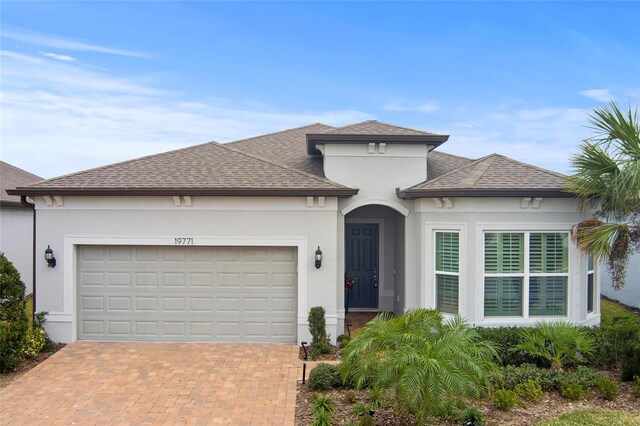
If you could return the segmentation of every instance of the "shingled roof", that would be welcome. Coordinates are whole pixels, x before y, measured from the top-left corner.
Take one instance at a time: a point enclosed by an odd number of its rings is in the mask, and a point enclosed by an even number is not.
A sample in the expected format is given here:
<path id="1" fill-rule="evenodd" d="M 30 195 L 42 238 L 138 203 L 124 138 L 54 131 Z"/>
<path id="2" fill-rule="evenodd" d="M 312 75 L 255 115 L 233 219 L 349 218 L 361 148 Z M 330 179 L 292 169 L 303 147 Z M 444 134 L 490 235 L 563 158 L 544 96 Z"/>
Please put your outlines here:
<path id="1" fill-rule="evenodd" d="M 345 126 L 334 129 L 325 133 L 331 135 L 380 135 L 409 136 L 432 135 L 436 135 L 435 133 L 427 132 L 380 122 L 376 120 L 368 120 L 365 121 Z"/>
<path id="2" fill-rule="evenodd" d="M 7 163 L 0 160 L 0 204 L 5 205 L 21 205 L 20 196 L 7 194 L 6 190 L 15 188 L 19 186 L 25 186 L 43 180 L 43 178 Z"/>
<path id="3" fill-rule="evenodd" d="M 215 142 L 205 144 L 140 158 L 52 179 L 24 188 L 19 188 L 13 192 L 30 195 L 198 195 L 318 195 L 349 196 L 358 193 L 357 189 L 349 188 L 314 175 L 244 153 Z"/>
<path id="4" fill-rule="evenodd" d="M 398 192 L 400 198 L 410 198 L 456 196 L 531 196 L 564 197 L 570 196 L 565 190 L 567 182 L 564 175 L 517 161 L 498 154 L 491 154 L 435 178 Z"/>

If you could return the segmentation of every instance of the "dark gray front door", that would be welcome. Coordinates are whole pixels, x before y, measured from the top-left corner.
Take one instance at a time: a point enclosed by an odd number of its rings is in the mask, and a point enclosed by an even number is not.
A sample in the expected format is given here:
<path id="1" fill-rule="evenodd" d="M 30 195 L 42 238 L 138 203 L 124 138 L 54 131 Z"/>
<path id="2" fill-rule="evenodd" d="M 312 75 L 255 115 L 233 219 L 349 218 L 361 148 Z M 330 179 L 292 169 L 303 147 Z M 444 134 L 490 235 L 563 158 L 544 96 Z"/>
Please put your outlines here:
<path id="1" fill-rule="evenodd" d="M 378 224 L 346 224 L 346 260 L 345 271 L 351 274 L 354 279 L 354 287 L 350 295 L 350 308 L 378 308 L 378 295 L 379 279 L 378 258 L 379 254 L 378 231 Z"/>

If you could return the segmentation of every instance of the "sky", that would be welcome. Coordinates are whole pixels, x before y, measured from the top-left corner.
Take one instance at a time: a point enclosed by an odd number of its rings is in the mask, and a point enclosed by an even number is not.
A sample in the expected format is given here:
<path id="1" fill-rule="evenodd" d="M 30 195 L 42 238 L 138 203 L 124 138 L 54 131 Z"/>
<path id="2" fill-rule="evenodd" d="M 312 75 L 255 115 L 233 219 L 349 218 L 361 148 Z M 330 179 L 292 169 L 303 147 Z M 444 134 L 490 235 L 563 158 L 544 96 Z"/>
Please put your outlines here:
<path id="1" fill-rule="evenodd" d="M 590 112 L 614 100 L 624 107 L 637 105 L 640 98 L 640 2 L 229 2 L 3 2 L 0 14 L 0 159 L 46 178 L 213 140 L 225 142 L 318 122 L 338 126 L 372 119 L 452 136 L 440 151 L 475 158 L 496 152 L 524 162 L 570 174 L 570 157 L 578 152 L 579 143 L 593 133 L 587 126 Z"/>

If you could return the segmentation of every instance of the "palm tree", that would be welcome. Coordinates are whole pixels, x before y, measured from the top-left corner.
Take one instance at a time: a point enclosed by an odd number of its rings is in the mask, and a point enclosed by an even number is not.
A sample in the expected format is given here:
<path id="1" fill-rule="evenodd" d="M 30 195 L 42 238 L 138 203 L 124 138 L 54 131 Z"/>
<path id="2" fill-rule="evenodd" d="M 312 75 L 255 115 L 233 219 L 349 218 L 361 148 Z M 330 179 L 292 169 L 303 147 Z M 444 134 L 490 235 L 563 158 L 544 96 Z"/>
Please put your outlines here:
<path id="1" fill-rule="evenodd" d="M 577 224 L 574 229 L 573 236 L 581 251 L 598 259 L 605 259 L 612 274 L 612 282 L 615 289 L 623 286 L 629 256 L 634 252 L 640 250 L 640 123 L 638 119 L 638 108 L 622 111 L 613 100 L 607 107 L 595 109 L 589 120 L 590 128 L 595 132 L 594 136 L 584 141 L 580 147 L 580 153 L 570 159 L 575 173 L 569 177 L 569 191 L 575 194 L 580 199 L 582 206 L 596 206 L 595 217 Z"/>
<path id="2" fill-rule="evenodd" d="M 461 398 L 482 396 L 487 387 L 487 374 L 494 366 L 493 362 L 498 356 L 492 344 L 481 340 L 477 332 L 459 317 L 444 320 L 442 314 L 434 310 L 416 309 L 407 311 L 403 316 L 394 317 L 390 314 L 380 314 L 349 342 L 343 351 L 342 375 L 344 380 L 351 379 L 357 388 L 368 386 L 372 388 L 389 389 L 394 392 L 397 400 L 417 416 L 420 424 L 426 423 L 429 416 L 446 416 L 455 411 Z"/>

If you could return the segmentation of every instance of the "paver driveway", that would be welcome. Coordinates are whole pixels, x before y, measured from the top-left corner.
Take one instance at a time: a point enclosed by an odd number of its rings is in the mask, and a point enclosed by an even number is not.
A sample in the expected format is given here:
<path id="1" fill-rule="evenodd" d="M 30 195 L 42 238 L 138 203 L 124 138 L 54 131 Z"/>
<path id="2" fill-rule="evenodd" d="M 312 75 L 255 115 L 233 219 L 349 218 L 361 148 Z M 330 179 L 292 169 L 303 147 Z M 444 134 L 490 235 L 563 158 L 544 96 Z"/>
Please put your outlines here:
<path id="1" fill-rule="evenodd" d="M 297 346 L 278 344 L 138 343 L 109 343 L 77 342 L 66 347 L 0 391 L 0 424 L 230 424 L 234 425 L 253 424 L 293 425 L 295 413 L 297 358 Z"/>

